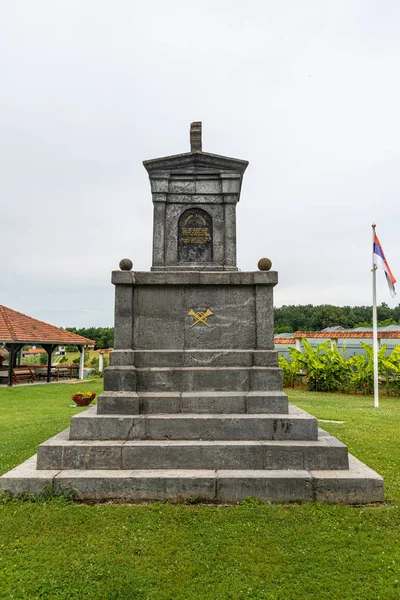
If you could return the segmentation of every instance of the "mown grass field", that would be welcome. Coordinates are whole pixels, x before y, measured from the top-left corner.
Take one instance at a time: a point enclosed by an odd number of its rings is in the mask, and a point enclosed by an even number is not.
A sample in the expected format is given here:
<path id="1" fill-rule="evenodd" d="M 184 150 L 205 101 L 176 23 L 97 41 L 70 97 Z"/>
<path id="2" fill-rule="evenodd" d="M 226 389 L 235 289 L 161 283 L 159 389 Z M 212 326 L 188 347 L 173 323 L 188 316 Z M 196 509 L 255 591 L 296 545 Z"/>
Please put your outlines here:
<path id="1" fill-rule="evenodd" d="M 358 507 L 320 505 L 266 505 L 250 499 L 237 506 L 210 506 L 162 504 L 89 506 L 72 504 L 62 498 L 32 503 L 4 498 L 0 508 L 0 598 L 101 600 L 134 599 L 236 600 L 347 599 L 388 600 L 400 598 L 400 400 L 381 400 L 382 409 L 372 409 L 372 398 L 289 391 L 292 402 L 322 419 L 344 422 L 320 424 L 350 446 L 350 451 L 384 476 L 386 487 L 386 504 Z M 35 452 L 37 444 L 68 426 L 71 415 L 83 409 L 71 408 L 70 394 L 82 388 L 80 383 L 0 389 L 0 472 L 5 472 Z M 89 382 L 84 387 L 99 392 L 102 382 Z"/>

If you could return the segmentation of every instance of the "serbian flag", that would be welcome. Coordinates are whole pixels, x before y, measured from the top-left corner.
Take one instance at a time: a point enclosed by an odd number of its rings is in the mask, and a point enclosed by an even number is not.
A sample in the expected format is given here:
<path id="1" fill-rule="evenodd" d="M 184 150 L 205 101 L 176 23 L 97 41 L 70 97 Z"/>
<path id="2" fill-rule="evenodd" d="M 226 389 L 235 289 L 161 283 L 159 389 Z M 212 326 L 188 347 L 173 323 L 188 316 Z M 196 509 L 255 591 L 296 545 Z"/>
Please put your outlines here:
<path id="1" fill-rule="evenodd" d="M 376 234 L 374 232 L 373 257 L 373 262 L 376 266 L 380 267 L 384 270 L 386 277 L 390 293 L 393 298 L 396 294 L 395 287 L 396 280 L 392 273 L 388 263 L 385 257 L 384 251 Z"/>

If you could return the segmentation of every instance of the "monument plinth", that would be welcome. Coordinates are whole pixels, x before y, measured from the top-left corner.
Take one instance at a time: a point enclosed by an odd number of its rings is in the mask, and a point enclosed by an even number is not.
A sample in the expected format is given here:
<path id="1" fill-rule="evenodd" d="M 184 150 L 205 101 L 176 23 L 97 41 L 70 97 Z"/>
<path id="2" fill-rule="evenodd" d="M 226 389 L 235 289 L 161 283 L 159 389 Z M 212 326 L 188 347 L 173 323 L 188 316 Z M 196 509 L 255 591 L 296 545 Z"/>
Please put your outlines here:
<path id="1" fill-rule="evenodd" d="M 97 405 L 71 418 L 71 428 L 40 445 L 36 456 L 0 478 L 0 489 L 37 492 L 51 484 L 56 491 L 73 488 L 80 499 L 108 499 L 143 500 L 193 498 L 233 503 L 251 495 L 269 501 L 313 501 L 359 503 L 383 500 L 383 478 L 349 455 L 346 446 L 319 428 L 316 419 L 288 403 L 274 346 L 273 323 L 273 289 L 279 279 L 268 258 L 259 261 L 259 272 L 239 272 L 236 263 L 236 207 L 247 162 L 202 152 L 201 122 L 191 126 L 191 152 L 143 162 L 150 179 L 154 207 L 153 258 L 151 272 L 133 272 L 131 260 L 123 259 L 118 270 L 111 273 L 115 291 L 115 341 Z"/>

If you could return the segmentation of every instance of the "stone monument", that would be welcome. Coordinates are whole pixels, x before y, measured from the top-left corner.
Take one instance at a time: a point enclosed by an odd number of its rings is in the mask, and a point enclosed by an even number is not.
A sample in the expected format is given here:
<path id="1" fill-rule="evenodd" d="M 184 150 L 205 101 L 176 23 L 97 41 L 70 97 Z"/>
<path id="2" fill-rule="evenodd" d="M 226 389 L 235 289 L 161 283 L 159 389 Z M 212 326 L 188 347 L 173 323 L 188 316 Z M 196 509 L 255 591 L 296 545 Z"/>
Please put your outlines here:
<path id="1" fill-rule="evenodd" d="M 130 501 L 191 498 L 219 502 L 235 502 L 251 495 L 269 501 L 313 501 L 357 503 L 383 500 L 383 479 L 349 454 L 345 445 L 318 428 L 317 419 L 289 404 L 287 396 L 282 390 L 282 377 L 274 347 L 273 322 L 273 289 L 279 280 L 268 259 L 260 260 L 258 272 L 239 272 L 236 260 L 236 205 L 240 198 L 242 179 L 249 162 L 202 152 L 201 122 L 190 126 L 191 152 L 143 162 L 149 175 L 154 209 L 152 268 L 149 272 L 133 272 L 131 260 L 123 259 L 111 278 L 115 288 L 115 344 L 104 379 L 104 392 L 99 396 L 97 405 L 71 418 L 71 428 L 40 445 L 36 455 L 0 479 L 0 489 L 38 492 L 49 484 L 56 492 L 72 488 L 79 499 L 100 500 L 116 498 Z"/>

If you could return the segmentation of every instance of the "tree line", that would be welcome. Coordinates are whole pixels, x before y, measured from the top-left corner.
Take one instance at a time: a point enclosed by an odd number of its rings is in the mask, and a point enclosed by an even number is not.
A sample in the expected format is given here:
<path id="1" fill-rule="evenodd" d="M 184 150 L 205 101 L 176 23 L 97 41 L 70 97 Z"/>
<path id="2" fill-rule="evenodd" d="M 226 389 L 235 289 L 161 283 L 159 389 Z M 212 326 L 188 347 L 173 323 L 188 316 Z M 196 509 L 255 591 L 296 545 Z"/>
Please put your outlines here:
<path id="1" fill-rule="evenodd" d="M 357 327 L 372 327 L 372 306 L 346 306 L 342 307 L 333 305 L 319 305 L 315 306 L 310 304 L 308 305 L 285 305 L 279 308 L 274 309 L 275 334 L 280 333 L 300 331 L 319 331 L 328 327 L 336 326 L 340 326 L 347 329 L 351 329 Z M 382 303 L 377 309 L 378 324 L 382 326 L 396 324 L 400 324 L 400 304 L 394 308 L 390 308 L 386 303 Z"/>
<path id="2" fill-rule="evenodd" d="M 67 327 L 66 330 L 77 334 L 95 341 L 95 349 L 105 349 L 112 348 L 114 344 L 114 328 L 98 327 L 83 328 Z"/>

